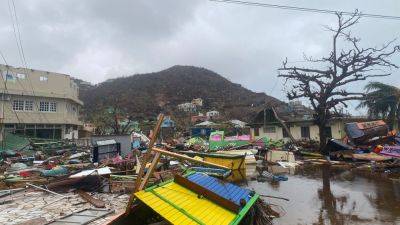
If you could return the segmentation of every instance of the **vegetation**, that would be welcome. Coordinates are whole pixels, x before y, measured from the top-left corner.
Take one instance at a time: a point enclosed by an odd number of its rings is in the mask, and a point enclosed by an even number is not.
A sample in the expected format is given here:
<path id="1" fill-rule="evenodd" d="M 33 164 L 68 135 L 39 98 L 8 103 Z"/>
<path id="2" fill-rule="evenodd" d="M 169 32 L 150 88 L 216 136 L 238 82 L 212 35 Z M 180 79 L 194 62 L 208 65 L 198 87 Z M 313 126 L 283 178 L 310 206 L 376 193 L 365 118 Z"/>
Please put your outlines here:
<path id="1" fill-rule="evenodd" d="M 115 107 L 110 107 L 104 110 L 100 110 L 93 114 L 91 118 L 92 123 L 94 124 L 96 128 L 95 133 L 100 135 L 111 134 L 117 134 L 115 135 L 126 134 L 132 132 L 132 128 L 133 122 L 132 118 L 125 112 L 119 108 Z"/>
<path id="2" fill-rule="evenodd" d="M 365 88 L 367 92 L 365 100 L 362 101 L 358 107 L 360 108 L 367 107 L 369 115 L 374 118 L 384 118 L 392 130 L 397 120 L 397 127 L 400 128 L 400 88 L 379 82 L 370 82 Z"/>
<path id="3" fill-rule="evenodd" d="M 333 33 L 332 44 L 332 48 L 328 56 L 317 59 L 305 56 L 306 61 L 316 66 L 304 67 L 289 66 L 286 59 L 283 63 L 283 67 L 279 69 L 279 76 L 293 83 L 287 95 L 290 100 L 301 98 L 308 99 L 315 113 L 315 121 L 319 128 L 320 142 L 320 150 L 326 155 L 325 147 L 327 139 L 327 135 L 324 131 L 326 125 L 331 117 L 333 112 L 337 111 L 338 107 L 347 107 L 346 101 L 355 100 L 360 100 L 364 98 L 364 93 L 352 92 L 348 87 L 349 84 L 354 84 L 373 77 L 382 77 L 390 75 L 390 73 L 384 73 L 383 70 L 389 68 L 399 68 L 389 61 L 391 57 L 400 51 L 400 45 L 393 46 L 391 41 L 381 47 L 372 47 L 364 48 L 359 45 L 360 39 L 355 37 L 348 30 L 360 20 L 360 14 L 357 10 L 353 15 L 347 18 L 341 13 L 337 13 L 337 21 L 338 23 L 336 28 L 328 27 L 326 28 Z"/>
<path id="4" fill-rule="evenodd" d="M 86 119 L 90 121 L 107 109 L 110 105 L 122 110 L 126 116 L 130 116 L 134 120 L 141 120 L 154 118 L 161 112 L 178 116 L 182 114 L 177 109 L 177 105 L 185 102 L 189 102 L 195 98 L 202 98 L 204 104 L 201 110 L 217 110 L 223 113 L 225 117 L 247 120 L 256 112 L 260 109 L 265 102 L 280 102 L 280 101 L 263 93 L 255 93 L 232 82 L 212 71 L 202 68 L 190 66 L 174 66 L 170 68 L 156 73 L 141 74 L 109 80 L 99 84 L 93 87 L 85 88 L 80 91 L 80 98 L 84 103 L 84 112 L 86 115 Z M 185 114 L 186 119 L 189 113 Z"/>

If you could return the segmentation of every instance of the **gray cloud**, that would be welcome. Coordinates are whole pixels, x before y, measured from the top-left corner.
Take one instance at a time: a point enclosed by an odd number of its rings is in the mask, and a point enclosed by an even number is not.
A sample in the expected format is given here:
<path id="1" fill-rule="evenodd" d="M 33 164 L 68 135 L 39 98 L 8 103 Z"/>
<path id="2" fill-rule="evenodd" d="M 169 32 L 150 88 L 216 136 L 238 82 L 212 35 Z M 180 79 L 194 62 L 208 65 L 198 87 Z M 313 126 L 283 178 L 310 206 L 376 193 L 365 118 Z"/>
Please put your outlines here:
<path id="1" fill-rule="evenodd" d="M 283 99 L 283 81 L 276 78 L 277 70 L 285 57 L 294 62 L 303 60 L 303 53 L 314 56 L 326 55 L 330 47 L 330 33 L 324 30 L 323 25 L 335 25 L 335 16 L 328 15 L 216 3 L 203 0 L 150 0 L 122 1 L 90 0 L 86 1 L 74 0 L 57 1 L 47 0 L 15 0 L 21 29 L 23 44 L 29 67 L 65 73 L 96 83 L 112 77 L 160 70 L 176 64 L 181 64 L 201 66 L 214 70 L 235 82 L 255 91 L 264 92 Z M 397 0 L 377 1 L 373 0 L 339 1 L 289 1 L 264 1 L 270 3 L 352 11 L 357 8 L 366 13 L 397 15 L 400 10 L 400 5 Z M 381 44 L 399 36 L 400 21 L 364 18 L 354 29 L 355 34 L 359 35 L 366 46 Z M 5 54 L 10 64 L 21 66 L 14 38 L 11 20 L 8 9 L 8 0 L 0 2 L 0 50 Z M 398 71 L 389 79 L 392 84 L 400 85 L 399 73 Z M 350 88 L 361 89 L 364 83 Z M 400 62 L 400 57 L 396 57 L 393 61 Z"/>

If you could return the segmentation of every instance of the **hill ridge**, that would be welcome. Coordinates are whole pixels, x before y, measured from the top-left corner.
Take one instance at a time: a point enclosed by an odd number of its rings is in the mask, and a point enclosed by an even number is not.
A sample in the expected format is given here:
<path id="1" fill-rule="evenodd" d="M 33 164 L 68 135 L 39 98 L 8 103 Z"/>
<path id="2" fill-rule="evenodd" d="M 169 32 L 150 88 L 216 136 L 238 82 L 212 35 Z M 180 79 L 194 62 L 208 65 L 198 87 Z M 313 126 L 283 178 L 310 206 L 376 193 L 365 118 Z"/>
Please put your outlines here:
<path id="1" fill-rule="evenodd" d="M 188 102 L 195 98 L 202 98 L 204 103 L 203 111 L 214 109 L 223 113 L 226 117 L 238 119 L 247 120 L 257 111 L 259 107 L 267 102 L 272 102 L 276 103 L 281 101 L 264 93 L 257 93 L 243 87 L 239 84 L 231 82 L 226 78 L 215 72 L 205 68 L 187 65 L 175 65 L 158 72 L 145 73 L 115 78 L 98 84 L 92 87 L 80 89 L 80 98 L 85 103 L 84 110 L 88 119 L 97 111 L 105 108 L 109 106 L 114 106 L 122 109 L 132 116 L 149 117 L 154 117 L 160 112 L 165 112 L 171 114 L 177 113 L 177 105 L 186 102 Z"/>

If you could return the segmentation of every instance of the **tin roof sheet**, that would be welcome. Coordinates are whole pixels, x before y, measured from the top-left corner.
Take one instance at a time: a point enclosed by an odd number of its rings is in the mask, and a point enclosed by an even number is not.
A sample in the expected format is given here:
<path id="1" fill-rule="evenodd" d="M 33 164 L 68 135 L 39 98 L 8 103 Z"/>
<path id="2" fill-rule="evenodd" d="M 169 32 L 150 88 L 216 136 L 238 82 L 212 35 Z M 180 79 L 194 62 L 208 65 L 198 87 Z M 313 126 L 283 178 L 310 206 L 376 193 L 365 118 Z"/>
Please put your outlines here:
<path id="1" fill-rule="evenodd" d="M 221 180 L 207 175 L 202 173 L 195 173 L 188 176 L 187 179 L 221 196 L 222 197 L 231 201 L 238 205 L 240 205 L 240 200 L 243 199 L 247 202 L 251 199 L 250 190 L 242 188 L 238 186 Z"/>

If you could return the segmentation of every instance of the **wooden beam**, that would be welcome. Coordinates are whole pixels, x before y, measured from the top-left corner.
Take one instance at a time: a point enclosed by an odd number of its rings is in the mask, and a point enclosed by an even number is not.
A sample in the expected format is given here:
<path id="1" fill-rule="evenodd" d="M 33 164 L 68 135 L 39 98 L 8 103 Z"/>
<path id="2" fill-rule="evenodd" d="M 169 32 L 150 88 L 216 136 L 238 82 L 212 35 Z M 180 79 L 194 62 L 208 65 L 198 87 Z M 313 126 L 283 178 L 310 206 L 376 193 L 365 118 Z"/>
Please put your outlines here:
<path id="1" fill-rule="evenodd" d="M 194 163 L 201 164 L 207 166 L 219 168 L 229 170 L 231 170 L 232 169 L 218 164 L 207 162 L 195 159 L 188 156 L 172 152 L 168 151 L 155 147 L 153 147 L 153 151 L 156 152 L 160 153 L 163 155 L 165 155 L 183 160 L 186 160 Z"/>
<path id="2" fill-rule="evenodd" d="M 202 196 L 222 207 L 231 211 L 237 214 L 240 210 L 240 206 L 229 200 L 225 198 L 224 198 L 217 194 L 191 181 L 186 178 L 179 175 L 175 175 L 174 180 L 174 182 L 196 193 L 197 194 Z"/>
<path id="3" fill-rule="evenodd" d="M 79 195 L 81 197 L 88 202 L 97 208 L 105 208 L 105 202 L 99 199 L 95 198 L 87 193 L 81 190 L 78 190 L 77 192 Z"/>
<path id="4" fill-rule="evenodd" d="M 139 188 L 141 181 L 142 176 L 143 178 L 145 168 L 147 163 L 150 161 L 151 156 L 151 152 L 154 145 L 157 139 L 161 126 L 162 123 L 164 119 L 164 115 L 162 114 L 160 114 L 156 125 L 154 129 L 153 128 L 153 133 L 151 139 L 146 153 L 143 158 L 143 160 L 141 163 L 140 169 L 138 174 L 138 178 L 136 181 L 134 191 L 135 189 L 135 192 L 139 190 L 138 188 Z"/>
<path id="5" fill-rule="evenodd" d="M 126 210 L 126 214 L 129 214 L 131 210 L 132 205 L 135 198 L 134 193 L 138 191 L 139 189 L 146 165 L 150 160 L 151 156 L 151 152 L 154 145 L 156 141 L 161 128 L 162 123 L 164 119 L 164 115 L 160 114 L 156 125 L 153 130 L 152 136 L 149 143 L 147 152 L 146 153 L 143 158 L 143 160 L 140 164 L 139 174 L 138 172 L 137 177 L 137 178 L 135 182 L 134 190 L 131 194 L 130 198 L 128 202 Z"/>
<path id="6" fill-rule="evenodd" d="M 275 117 L 282 126 L 283 128 L 289 136 L 289 137 L 293 143 L 297 143 L 296 139 L 293 136 L 290 130 L 287 126 L 284 120 L 281 119 L 278 115 L 274 107 L 271 107 L 273 113 Z"/>
<path id="7" fill-rule="evenodd" d="M 147 172 L 144 178 L 139 187 L 139 190 L 143 190 L 146 186 L 148 181 L 153 174 L 153 173 L 157 166 L 161 156 L 161 153 L 157 152 L 155 155 L 151 164 L 147 171 Z"/>

